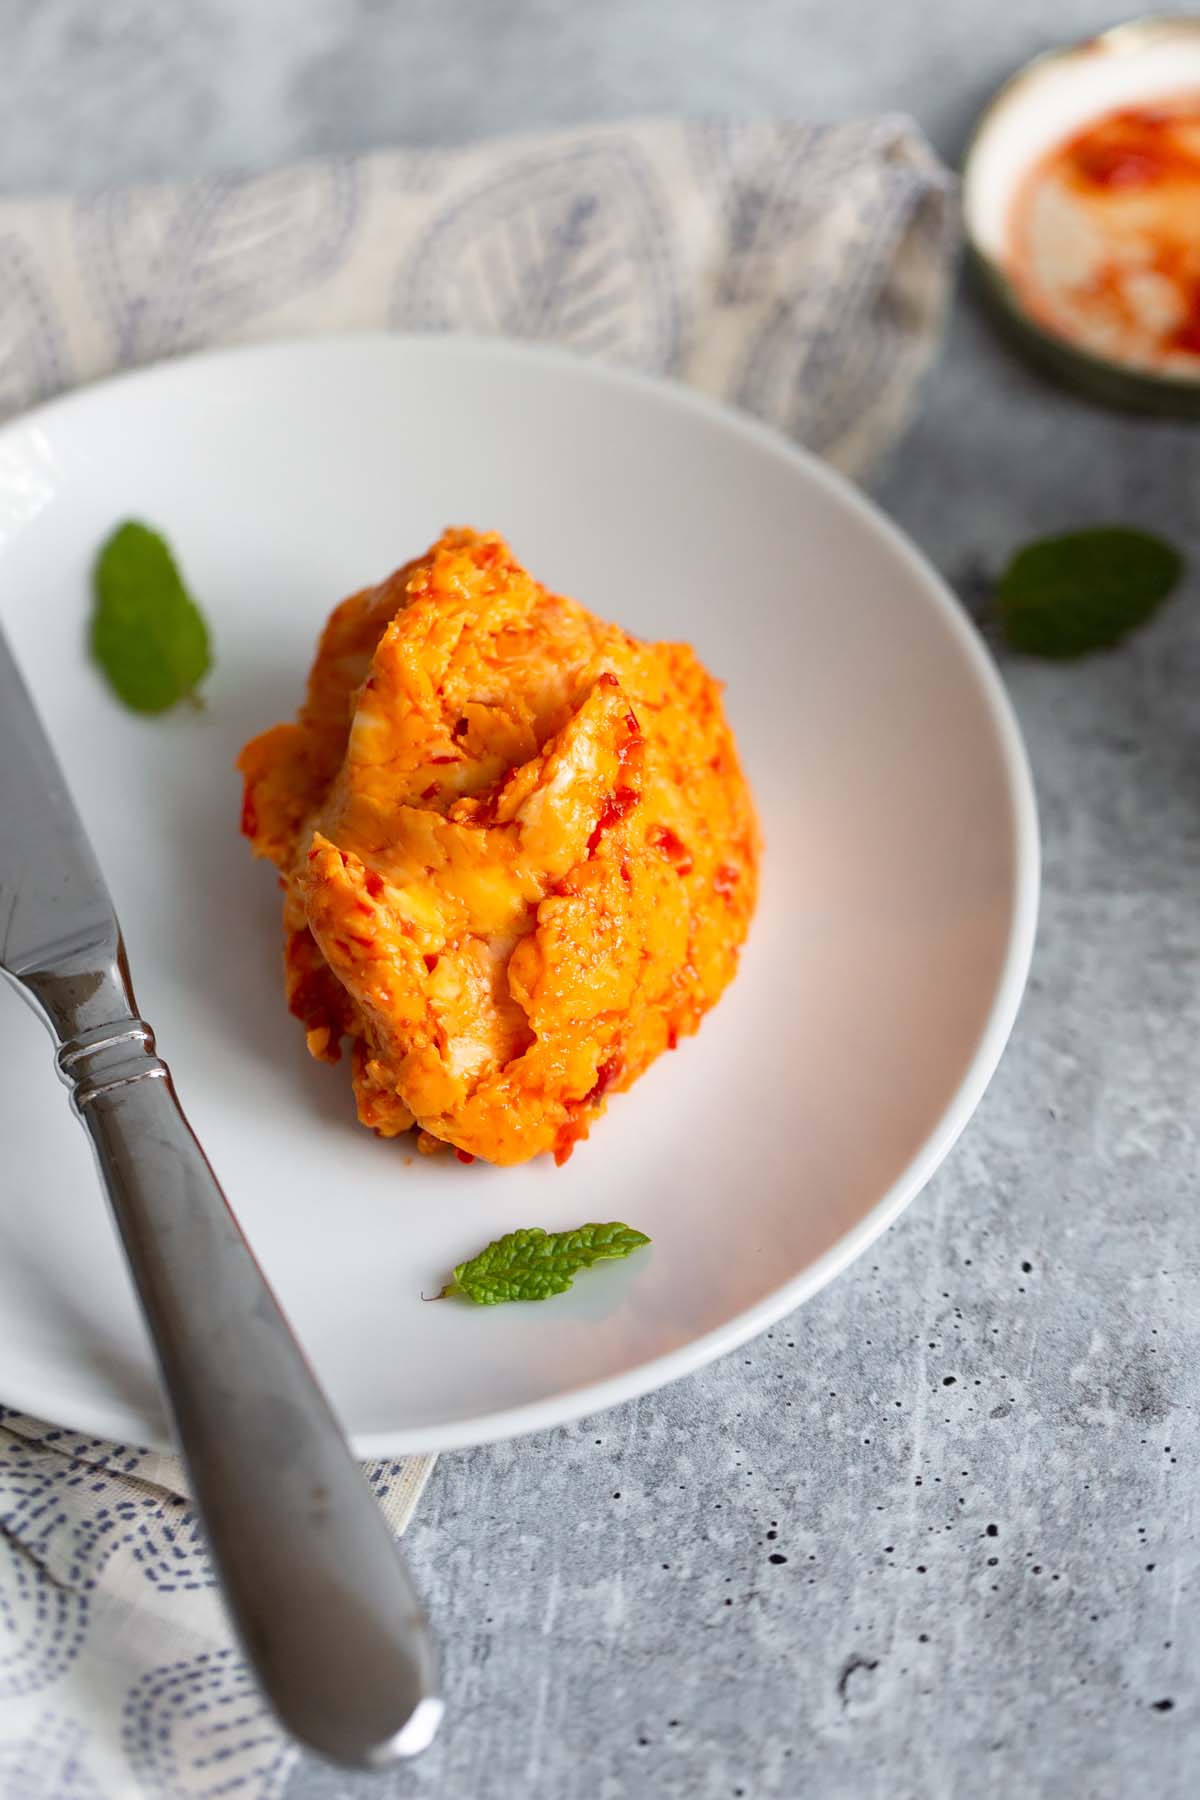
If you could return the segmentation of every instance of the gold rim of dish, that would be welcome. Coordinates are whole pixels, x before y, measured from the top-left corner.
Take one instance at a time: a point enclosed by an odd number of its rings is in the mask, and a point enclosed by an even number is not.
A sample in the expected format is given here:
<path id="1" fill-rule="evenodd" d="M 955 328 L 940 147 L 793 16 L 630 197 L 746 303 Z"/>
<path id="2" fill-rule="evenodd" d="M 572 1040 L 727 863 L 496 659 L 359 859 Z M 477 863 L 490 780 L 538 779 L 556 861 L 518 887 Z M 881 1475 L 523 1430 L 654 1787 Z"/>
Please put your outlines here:
<path id="1" fill-rule="evenodd" d="M 1002 265 L 977 242 L 973 222 L 964 203 L 963 228 L 970 269 L 978 286 L 1010 336 L 1042 369 L 1106 405 L 1126 409 L 1200 418 L 1200 375 L 1161 374 L 1097 355 L 1037 322 L 1022 304 Z M 1200 35 L 1200 15 L 1159 13 L 1140 16 L 1083 39 L 1043 51 L 1015 70 L 993 93 L 974 123 L 962 160 L 963 193 L 976 151 L 1000 107 L 1047 66 L 1099 50 L 1118 55 L 1155 39 L 1179 34 Z"/>

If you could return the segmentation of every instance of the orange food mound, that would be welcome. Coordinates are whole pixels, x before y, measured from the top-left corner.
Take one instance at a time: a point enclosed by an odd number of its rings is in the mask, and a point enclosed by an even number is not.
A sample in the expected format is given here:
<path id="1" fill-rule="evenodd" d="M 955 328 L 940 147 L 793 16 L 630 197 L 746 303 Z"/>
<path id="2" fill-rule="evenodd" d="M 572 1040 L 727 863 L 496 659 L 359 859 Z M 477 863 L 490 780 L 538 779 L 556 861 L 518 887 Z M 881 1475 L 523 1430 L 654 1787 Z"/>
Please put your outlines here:
<path id="1" fill-rule="evenodd" d="M 336 1062 L 348 1036 L 359 1119 L 385 1137 L 411 1129 L 495 1164 L 515 1164 L 550 1149 L 561 1163 L 618 1091 L 698 1024 L 732 978 L 756 899 L 758 836 L 753 807 L 715 683 L 686 645 L 642 643 L 536 583 L 497 535 L 450 530 L 423 557 L 336 607 L 322 635 L 299 720 L 255 737 L 238 758 L 245 780 L 243 831 L 284 873 L 285 991 L 315 1057 Z"/>

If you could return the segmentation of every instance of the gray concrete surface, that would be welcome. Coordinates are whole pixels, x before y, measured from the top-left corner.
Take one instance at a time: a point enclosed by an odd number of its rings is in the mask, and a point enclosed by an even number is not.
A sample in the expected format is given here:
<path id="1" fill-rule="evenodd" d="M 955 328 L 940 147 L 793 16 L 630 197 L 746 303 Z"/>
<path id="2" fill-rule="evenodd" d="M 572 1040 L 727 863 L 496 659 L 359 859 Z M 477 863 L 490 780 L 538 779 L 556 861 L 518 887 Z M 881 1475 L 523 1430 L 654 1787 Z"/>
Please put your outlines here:
<path id="1" fill-rule="evenodd" d="M 373 1781 L 301 1765 L 286 1800 L 583 1800 L 784 1796 L 1193 1796 L 1200 1788 L 1197 1458 L 1200 1451 L 1200 1143 L 1200 598 L 1195 581 L 1152 627 L 1120 653 L 1076 668 L 1004 665 L 1036 768 L 1045 835 L 1045 905 L 1032 984 L 1013 1043 L 979 1114 L 938 1178 L 866 1260 L 776 1331 L 698 1377 L 576 1428 L 441 1461 L 408 1544 L 446 1645 L 450 1718 L 439 1744 L 419 1766 Z M 195 0 L 186 8 L 136 0 L 0 0 L 0 185 L 13 189 L 262 164 L 309 150 L 455 138 L 518 125 L 661 109 L 830 115 L 906 106 L 952 156 L 979 99 L 1007 68 L 1048 41 L 1111 22 L 1113 10 L 1077 0 L 958 0 L 742 0 L 610 0 L 598 7 L 561 1 Z M 1187 427 L 1108 417 L 1040 385 L 1010 361 L 966 304 L 918 420 L 877 485 L 882 502 L 969 597 L 1023 537 L 1092 519 L 1157 525 L 1200 556 L 1198 437 Z"/>

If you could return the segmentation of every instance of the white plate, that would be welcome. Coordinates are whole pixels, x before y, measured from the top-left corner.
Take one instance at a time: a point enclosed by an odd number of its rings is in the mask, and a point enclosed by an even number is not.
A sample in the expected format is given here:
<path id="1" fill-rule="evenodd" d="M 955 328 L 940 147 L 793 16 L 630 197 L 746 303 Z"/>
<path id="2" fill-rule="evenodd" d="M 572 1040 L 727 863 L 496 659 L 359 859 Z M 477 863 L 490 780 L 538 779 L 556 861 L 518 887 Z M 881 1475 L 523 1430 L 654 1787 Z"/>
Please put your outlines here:
<path id="1" fill-rule="evenodd" d="M 657 1386 L 740 1344 L 811 1294 L 869 1244 L 930 1176 L 977 1104 L 1012 1025 L 1030 956 L 1038 888 L 1035 808 L 1024 755 L 1004 693 L 972 629 L 933 571 L 855 490 L 771 433 L 693 394 L 527 347 L 452 339 L 358 338 L 272 345 L 179 362 L 74 394 L 0 431 L 0 607 L 96 845 L 124 927 L 140 1001 L 218 1173 L 363 1456 L 463 1445 L 565 1421 Z M 413 1157 L 407 1140 L 381 1143 L 355 1124 L 346 1071 L 313 1064 L 281 997 L 277 887 L 239 837 L 235 752 L 249 735 L 294 712 L 318 629 L 334 601 L 420 550 L 450 521 L 501 529 L 538 577 L 644 636 L 688 639 L 722 678 L 766 831 L 764 894 L 738 979 L 699 1032 L 622 1097 L 562 1171 L 547 1160 L 505 1172 Z M 0 1399 L 48 1418 L 117 1438 L 166 1443 L 153 1366 L 79 1127 L 70 1119 L 42 1030 L 14 992 L 0 991 L 0 1136 L 8 1163 L 0 1213 Z M 105 534 L 130 515 L 166 531 L 214 627 L 217 659 L 204 710 L 151 721 L 123 712 L 84 657 L 89 565 Z M 653 1249 L 593 1272 L 549 1304 L 489 1309 L 423 1304 L 456 1263 L 508 1228 L 616 1218 L 650 1232 Z"/>

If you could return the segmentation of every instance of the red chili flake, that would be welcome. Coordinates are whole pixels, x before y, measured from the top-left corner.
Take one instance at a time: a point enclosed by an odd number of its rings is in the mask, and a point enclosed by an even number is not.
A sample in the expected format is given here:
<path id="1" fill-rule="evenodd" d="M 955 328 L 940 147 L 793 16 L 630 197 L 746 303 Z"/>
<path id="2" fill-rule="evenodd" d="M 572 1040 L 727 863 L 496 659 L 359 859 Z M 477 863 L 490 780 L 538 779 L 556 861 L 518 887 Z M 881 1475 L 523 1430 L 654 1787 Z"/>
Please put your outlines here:
<path id="1" fill-rule="evenodd" d="M 374 941 L 372 937 L 349 933 L 350 941 L 364 948 L 372 948 Z"/>
<path id="2" fill-rule="evenodd" d="M 256 807 L 251 790 L 247 785 L 244 796 L 240 827 L 242 834 L 252 838 L 258 833 L 258 820 Z"/>
<path id="3" fill-rule="evenodd" d="M 429 800 L 435 797 L 439 791 L 438 783 L 434 782 L 428 785 L 422 792 L 420 797 L 424 800 Z"/>
<path id="4" fill-rule="evenodd" d="M 647 841 L 655 847 L 661 849 L 681 876 L 689 873 L 693 866 L 693 855 L 672 828 L 664 825 L 658 825 L 653 827 L 647 836 Z"/>
<path id="5" fill-rule="evenodd" d="M 425 954 L 424 960 L 427 971 L 431 973 L 437 968 L 439 961 L 439 955 L 435 953 L 430 954 Z"/>
<path id="6" fill-rule="evenodd" d="M 611 671 L 606 670 L 599 675 L 598 680 L 598 685 L 615 688 L 619 686 L 619 682 L 616 674 Z"/>
<path id="7" fill-rule="evenodd" d="M 429 758 L 429 762 L 431 766 L 445 765 L 455 763 L 461 759 L 451 753 L 450 755 L 440 755 Z"/>
<path id="8" fill-rule="evenodd" d="M 355 903 L 356 910 L 368 917 L 374 918 L 374 909 L 363 900 L 357 900 Z"/>
<path id="9" fill-rule="evenodd" d="M 455 1153 L 458 1161 L 466 1166 L 474 1163 L 476 1159 L 475 1155 L 457 1148 Z"/>
<path id="10" fill-rule="evenodd" d="M 595 826 L 589 837 L 587 845 L 589 853 L 595 850 L 603 833 L 626 816 L 639 801 L 640 795 L 635 789 L 620 785 L 612 795 L 605 799 Z"/>
<path id="11" fill-rule="evenodd" d="M 577 1143 L 587 1135 L 586 1126 L 572 1123 L 568 1123 L 561 1128 L 556 1136 L 553 1153 L 555 1165 L 561 1168 L 568 1162 Z"/>
<path id="12" fill-rule="evenodd" d="M 593 1087 L 584 1097 L 583 1104 L 593 1102 L 603 1097 L 607 1091 L 623 1072 L 624 1064 L 623 1057 L 618 1054 L 611 1057 L 599 1065 Z"/>
<path id="13" fill-rule="evenodd" d="M 627 861 L 622 860 L 620 867 L 620 874 L 622 881 L 628 885 L 631 883 L 631 874 Z"/>
<path id="14" fill-rule="evenodd" d="M 459 718 L 455 723 L 452 734 L 456 739 L 465 736 L 469 728 L 469 721 L 465 716 Z"/>
<path id="15" fill-rule="evenodd" d="M 310 863 L 317 858 L 320 853 L 318 848 L 314 845 L 307 854 L 307 859 Z"/>
<path id="16" fill-rule="evenodd" d="M 714 890 L 721 896 L 728 897 L 736 887 L 740 879 L 740 872 L 735 866 L 724 864 L 719 866 L 714 875 L 713 880 Z"/>
<path id="17" fill-rule="evenodd" d="M 668 1049 L 674 1051 L 678 1045 L 678 1031 L 674 1024 L 668 1026 L 667 1041 L 667 1045 Z"/>
<path id="18" fill-rule="evenodd" d="M 371 897 L 378 898 L 383 892 L 385 884 L 381 876 L 373 870 L 367 870 L 365 877 L 365 884 L 366 890 Z"/>

